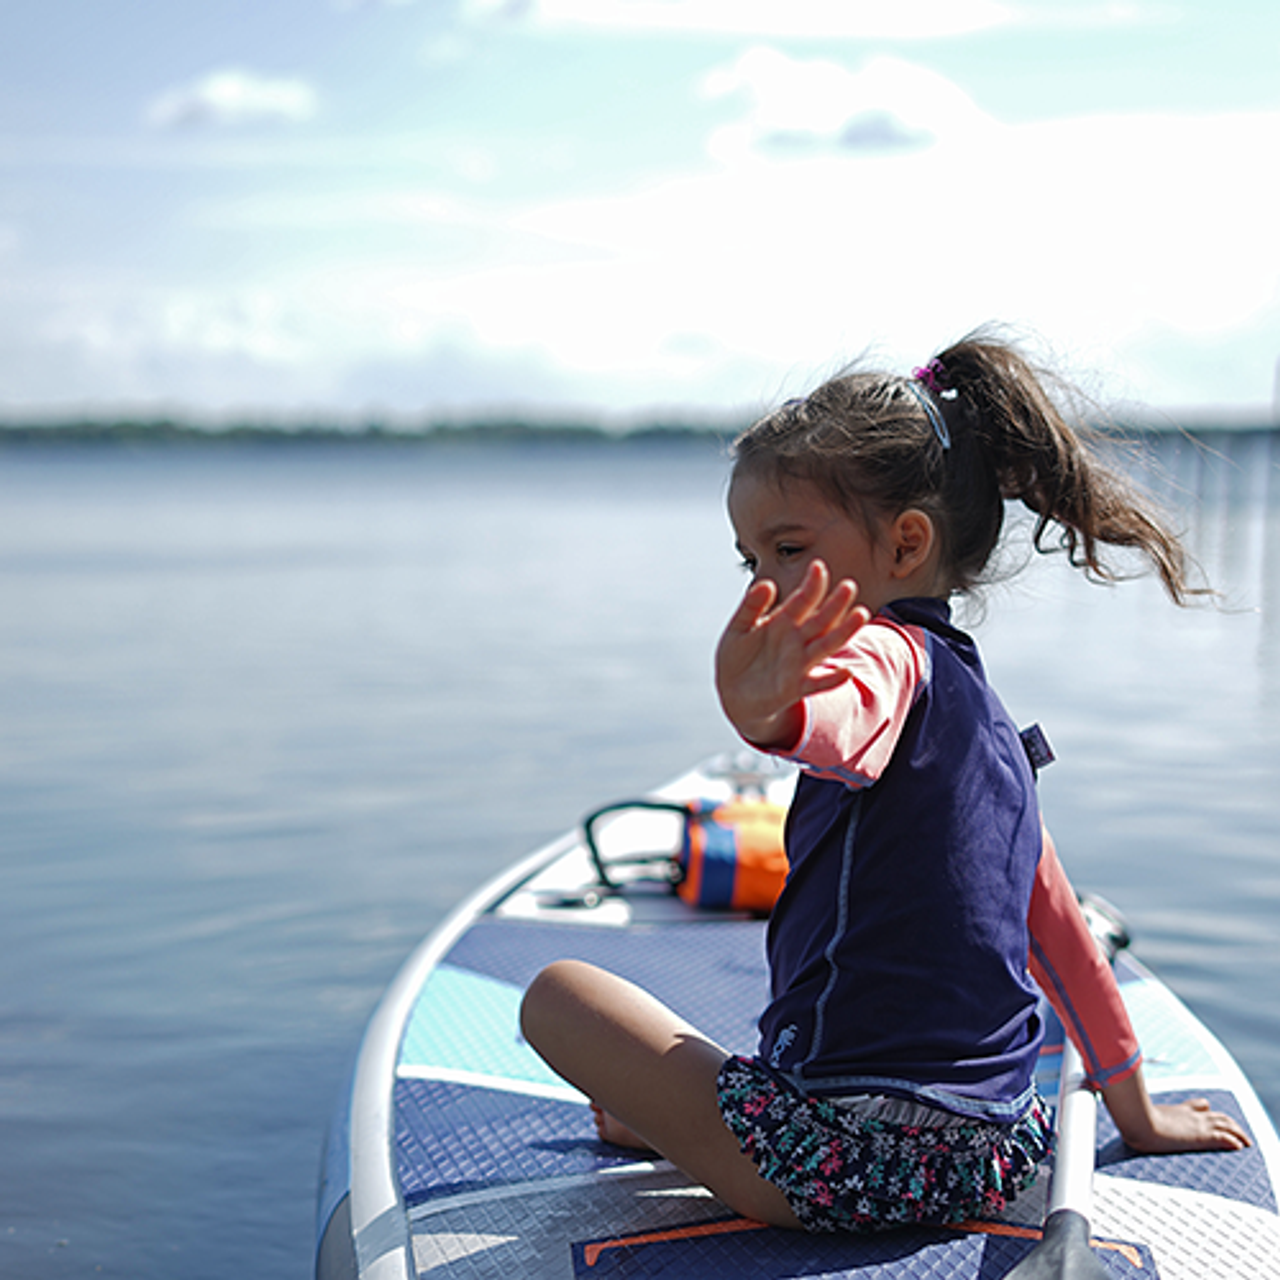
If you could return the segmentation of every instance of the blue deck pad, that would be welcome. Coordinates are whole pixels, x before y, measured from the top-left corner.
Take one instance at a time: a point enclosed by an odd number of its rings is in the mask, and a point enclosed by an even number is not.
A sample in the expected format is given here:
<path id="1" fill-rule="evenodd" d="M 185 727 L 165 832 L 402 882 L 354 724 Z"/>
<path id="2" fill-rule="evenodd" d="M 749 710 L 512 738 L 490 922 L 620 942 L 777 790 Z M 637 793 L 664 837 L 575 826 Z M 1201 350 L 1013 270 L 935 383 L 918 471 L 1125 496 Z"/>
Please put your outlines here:
<path id="1" fill-rule="evenodd" d="M 792 1280 L 993 1280 L 1004 1276 L 1034 1248 L 1036 1239 L 948 1230 L 904 1230 L 866 1236 L 840 1234 L 812 1235 L 775 1229 L 726 1230 L 723 1234 L 706 1235 L 706 1224 L 698 1224 L 687 1238 L 634 1237 L 628 1239 L 577 1243 L 572 1247 L 575 1280 L 609 1280 L 615 1276 L 635 1280 L 650 1277 L 698 1276 L 699 1280 L 739 1280 L 744 1276 L 784 1276 Z M 1147 1247 L 1120 1241 L 1124 1248 L 1095 1247 L 1094 1253 L 1112 1280 L 1159 1280 L 1159 1273 Z"/>
<path id="2" fill-rule="evenodd" d="M 569 929 L 557 925 L 490 917 L 481 920 L 456 943 L 446 958 L 447 967 L 493 978 L 507 994 L 500 998 L 517 1007 L 520 994 L 540 969 L 557 958 L 574 958 L 596 963 L 639 984 L 731 1052 L 752 1053 L 756 1045 L 756 1020 L 769 999 L 762 921 L 696 921 L 686 925 L 623 929 L 584 925 Z M 1117 962 L 1117 976 L 1147 1058 L 1145 1072 L 1152 1083 L 1187 1075 L 1216 1076 L 1217 1067 L 1185 1011 L 1165 988 L 1121 956 Z M 1046 1003 L 1044 1007 L 1047 1049 L 1061 1042 L 1061 1025 Z M 1050 1097 L 1057 1090 L 1050 1076 L 1055 1066 L 1048 1053 L 1038 1078 Z"/>
<path id="3" fill-rule="evenodd" d="M 595 963 L 640 985 L 730 1052 L 753 1053 L 757 1043 L 756 1021 L 769 999 L 763 923 L 755 920 L 721 921 L 695 920 L 687 925 L 629 928 L 549 925 L 510 919 L 484 918 L 460 938 L 445 958 L 448 965 L 488 976 L 522 991 L 541 969 L 556 959 L 573 958 Z"/>
<path id="4" fill-rule="evenodd" d="M 588 1174 L 637 1162 L 637 1154 L 598 1141 L 588 1109 L 583 1105 L 428 1080 L 399 1080 L 394 1090 L 395 1146 L 399 1178 L 406 1205 L 413 1206 L 440 1196 L 561 1176 Z"/>
<path id="5" fill-rule="evenodd" d="M 1184 1153 L 1174 1160 L 1166 1156 L 1142 1156 L 1125 1146 L 1105 1107 L 1098 1108 L 1096 1169 L 1106 1175 L 1212 1194 L 1276 1213 L 1277 1203 L 1263 1153 L 1257 1145 L 1238 1152 L 1206 1152 Z M 1159 1094 L 1160 1103 L 1176 1103 L 1195 1097 L 1206 1097 L 1213 1108 L 1232 1116 L 1250 1133 L 1250 1128 L 1234 1095 L 1226 1091 L 1193 1090 Z"/>
<path id="6" fill-rule="evenodd" d="M 1141 1156 L 1125 1146 L 1104 1104 L 1098 1107 L 1096 1168 L 1111 1176 L 1215 1194 L 1276 1213 L 1277 1203 L 1264 1156 L 1256 1145 L 1242 1152 L 1186 1153 L 1174 1161 L 1165 1156 Z M 1148 1082 L 1167 1082 L 1190 1076 L 1211 1080 L 1222 1076 L 1198 1027 L 1168 989 L 1121 957 L 1116 966 L 1121 990 L 1145 1055 L 1143 1070 Z M 1052 1008 L 1041 1002 L 1046 1025 L 1045 1044 L 1036 1073 L 1037 1087 L 1048 1100 L 1057 1101 L 1063 1028 Z M 1207 1097 L 1214 1108 L 1231 1115 L 1250 1131 L 1238 1101 L 1230 1091 L 1199 1088 L 1186 1091 L 1160 1091 L 1156 1101 L 1173 1104 L 1194 1097 Z"/>
<path id="7" fill-rule="evenodd" d="M 402 1039 L 397 1066 L 401 1074 L 417 1074 L 437 1078 L 462 1075 L 501 1087 L 503 1083 L 517 1091 L 572 1095 L 573 1091 L 520 1038 L 518 1016 L 522 988 L 451 964 L 440 964 L 432 971 L 419 994 Z"/>

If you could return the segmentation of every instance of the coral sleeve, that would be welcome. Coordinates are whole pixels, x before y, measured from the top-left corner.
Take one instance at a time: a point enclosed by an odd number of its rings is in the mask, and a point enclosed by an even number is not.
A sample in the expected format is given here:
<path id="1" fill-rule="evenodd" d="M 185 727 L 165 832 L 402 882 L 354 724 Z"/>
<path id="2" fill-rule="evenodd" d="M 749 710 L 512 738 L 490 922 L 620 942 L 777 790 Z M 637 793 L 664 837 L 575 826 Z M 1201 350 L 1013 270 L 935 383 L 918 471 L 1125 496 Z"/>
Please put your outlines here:
<path id="1" fill-rule="evenodd" d="M 820 777 L 837 780 L 857 789 L 875 782 L 889 762 L 922 681 L 927 678 L 929 664 L 926 634 L 920 629 L 877 617 L 859 632 L 849 646 L 823 665 L 846 669 L 849 678 L 836 688 L 808 699 L 803 704 L 803 727 L 796 745 L 780 753 Z"/>
<path id="2" fill-rule="evenodd" d="M 1029 969 L 1058 1015 L 1073 1043 L 1079 1050 L 1090 1081 L 1099 1088 L 1122 1080 L 1138 1069 L 1142 1054 L 1110 965 L 1091 934 L 1074 891 L 1061 866 L 1052 840 L 1046 829 L 1028 914 L 1030 937 Z"/>

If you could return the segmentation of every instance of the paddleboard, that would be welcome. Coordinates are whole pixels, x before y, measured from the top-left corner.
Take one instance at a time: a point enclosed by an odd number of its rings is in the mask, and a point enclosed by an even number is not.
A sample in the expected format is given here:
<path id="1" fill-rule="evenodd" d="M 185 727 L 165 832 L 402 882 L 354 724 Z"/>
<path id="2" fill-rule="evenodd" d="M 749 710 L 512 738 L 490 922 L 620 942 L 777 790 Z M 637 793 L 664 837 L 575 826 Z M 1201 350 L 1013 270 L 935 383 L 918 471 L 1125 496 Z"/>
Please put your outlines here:
<path id="1" fill-rule="evenodd" d="M 999 1220 L 946 1229 L 905 1229 L 872 1236 L 816 1235 L 773 1229 L 741 1218 L 665 1162 L 598 1141 L 585 1098 L 553 1074 L 520 1038 L 517 1013 L 524 989 L 543 965 L 565 956 L 591 961 L 638 982 L 732 1052 L 751 1052 L 767 991 L 763 921 L 747 914 L 692 908 L 674 894 L 660 862 L 625 862 L 608 875 L 619 887 L 606 892 L 579 830 L 527 857 L 464 903 L 408 960 L 371 1018 L 326 1144 L 319 1195 L 316 1276 L 323 1280 L 606 1280 L 611 1277 L 769 1277 L 877 1280 L 1000 1280 L 1038 1245 L 1049 1192 L 1050 1170 Z M 1123 950 L 1114 961 L 1119 984 L 1143 1047 L 1148 1088 L 1162 1102 L 1203 1095 L 1244 1123 L 1255 1145 L 1243 1152 L 1144 1157 L 1127 1149 L 1101 1107 L 1096 1128 L 1090 1249 L 1108 1275 L 1133 1280 L 1280 1280 L 1280 1140 L 1256 1094 L 1227 1050 L 1141 961 Z M 727 799 L 746 785 L 785 803 L 794 777 L 768 760 L 727 757 L 709 762 L 653 794 L 662 800 Z M 672 849 L 671 815 L 641 810 L 614 815 L 600 841 L 607 857 Z M 1038 1073 L 1041 1091 L 1054 1102 L 1062 1056 L 1062 1027 L 1045 1004 L 1048 1031 Z"/>

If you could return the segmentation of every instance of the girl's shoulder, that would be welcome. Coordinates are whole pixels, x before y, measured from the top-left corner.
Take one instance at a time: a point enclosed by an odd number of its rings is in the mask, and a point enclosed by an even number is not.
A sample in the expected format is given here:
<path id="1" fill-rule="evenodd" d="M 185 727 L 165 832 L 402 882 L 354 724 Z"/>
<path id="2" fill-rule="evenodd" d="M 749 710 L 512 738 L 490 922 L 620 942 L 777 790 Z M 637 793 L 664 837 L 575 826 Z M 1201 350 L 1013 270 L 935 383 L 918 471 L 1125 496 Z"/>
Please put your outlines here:
<path id="1" fill-rule="evenodd" d="M 927 648 L 933 642 L 941 642 L 945 648 L 962 655 L 966 663 L 971 664 L 977 660 L 978 649 L 975 641 L 968 633 L 955 626 L 952 621 L 950 607 L 946 600 L 932 597 L 921 597 L 895 601 L 877 613 L 871 622 L 881 622 Z"/>
<path id="2" fill-rule="evenodd" d="M 945 616 L 946 604 L 941 601 L 944 614 L 938 615 L 926 610 L 915 609 L 916 601 L 904 601 L 886 606 L 873 616 L 865 627 L 855 636 L 855 640 L 870 648 L 891 650 L 905 647 L 927 658 L 931 637 L 941 628 L 951 630 Z"/>

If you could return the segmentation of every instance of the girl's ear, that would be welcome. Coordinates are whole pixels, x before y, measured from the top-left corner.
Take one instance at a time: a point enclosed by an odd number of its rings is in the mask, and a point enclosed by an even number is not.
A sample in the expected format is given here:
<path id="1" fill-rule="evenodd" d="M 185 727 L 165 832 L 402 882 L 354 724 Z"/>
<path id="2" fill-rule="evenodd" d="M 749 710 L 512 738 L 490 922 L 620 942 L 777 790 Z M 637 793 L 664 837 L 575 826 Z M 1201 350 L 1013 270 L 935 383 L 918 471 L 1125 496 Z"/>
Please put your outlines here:
<path id="1" fill-rule="evenodd" d="M 932 519 L 922 510 L 910 508 L 901 513 L 892 523 L 889 530 L 890 547 L 893 554 L 891 576 L 897 579 L 908 578 L 927 562 L 936 544 L 936 532 Z"/>

